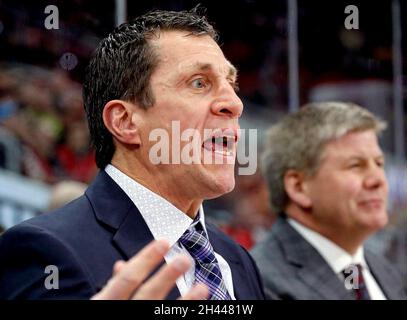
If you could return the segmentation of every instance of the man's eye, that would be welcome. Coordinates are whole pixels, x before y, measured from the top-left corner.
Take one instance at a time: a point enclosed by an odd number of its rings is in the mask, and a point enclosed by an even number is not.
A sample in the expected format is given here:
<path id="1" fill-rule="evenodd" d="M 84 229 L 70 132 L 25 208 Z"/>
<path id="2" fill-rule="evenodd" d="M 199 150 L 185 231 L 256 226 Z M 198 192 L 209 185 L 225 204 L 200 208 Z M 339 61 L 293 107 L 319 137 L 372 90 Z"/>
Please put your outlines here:
<path id="1" fill-rule="evenodd" d="M 239 85 L 237 81 L 230 81 L 230 84 L 236 93 L 237 92 L 239 91 Z"/>
<path id="2" fill-rule="evenodd" d="M 384 161 L 378 161 L 376 162 L 377 166 L 378 166 L 382 168 L 383 168 L 385 164 L 384 165 Z"/>
<path id="3" fill-rule="evenodd" d="M 351 163 L 350 165 L 349 163 L 349 168 L 353 169 L 351 168 L 357 168 L 361 167 L 361 164 L 359 163 Z"/>
<path id="4" fill-rule="evenodd" d="M 194 88 L 201 89 L 205 87 L 206 85 L 206 83 L 204 79 L 203 78 L 199 78 L 197 79 L 196 79 L 192 81 L 192 85 Z"/>

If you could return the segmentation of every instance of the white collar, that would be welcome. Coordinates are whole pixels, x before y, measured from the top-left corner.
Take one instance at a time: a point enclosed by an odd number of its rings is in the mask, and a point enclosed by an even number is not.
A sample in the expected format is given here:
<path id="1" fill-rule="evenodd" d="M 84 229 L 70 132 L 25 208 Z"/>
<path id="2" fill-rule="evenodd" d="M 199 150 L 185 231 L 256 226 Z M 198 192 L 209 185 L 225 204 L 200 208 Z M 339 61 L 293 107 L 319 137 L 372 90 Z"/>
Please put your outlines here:
<path id="1" fill-rule="evenodd" d="M 155 239 L 164 239 L 168 241 L 171 246 L 177 242 L 182 235 L 191 225 L 195 225 L 199 221 L 202 225 L 206 233 L 207 232 L 204 219 L 204 212 L 201 204 L 198 214 L 200 219 L 195 221 L 164 198 L 153 192 L 125 174 L 109 163 L 105 169 L 106 173 L 116 182 L 137 207 Z"/>
<path id="2" fill-rule="evenodd" d="M 333 242 L 320 234 L 296 221 L 294 219 L 288 218 L 287 220 L 290 225 L 306 240 L 317 250 L 326 261 L 336 274 L 340 274 L 343 270 L 351 264 L 360 264 L 364 268 L 369 269 L 364 257 L 364 251 L 363 246 L 359 247 L 356 252 L 353 256 Z"/>

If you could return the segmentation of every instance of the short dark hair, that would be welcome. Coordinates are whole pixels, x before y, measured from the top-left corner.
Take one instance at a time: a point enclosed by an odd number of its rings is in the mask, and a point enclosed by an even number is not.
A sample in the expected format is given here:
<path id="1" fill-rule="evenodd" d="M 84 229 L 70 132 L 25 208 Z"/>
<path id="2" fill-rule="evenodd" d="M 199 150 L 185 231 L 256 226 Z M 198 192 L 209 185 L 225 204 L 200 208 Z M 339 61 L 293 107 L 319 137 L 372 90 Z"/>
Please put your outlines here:
<path id="1" fill-rule="evenodd" d="M 103 109 L 107 102 L 116 99 L 138 102 L 142 107 L 147 108 L 154 104 L 154 98 L 149 83 L 151 75 L 159 60 L 157 55 L 149 41 L 154 35 L 158 35 L 160 31 L 176 30 L 189 32 L 194 35 L 208 35 L 217 42 L 218 38 L 217 32 L 205 17 L 205 9 L 199 6 L 189 11 L 165 11 L 157 10 L 149 12 L 129 22 L 124 23 L 115 29 L 105 38 L 100 42 L 93 55 L 86 70 L 83 88 L 84 105 L 92 142 L 95 149 L 96 165 L 102 169 L 111 162 L 115 149 L 112 136 L 103 123 Z"/>

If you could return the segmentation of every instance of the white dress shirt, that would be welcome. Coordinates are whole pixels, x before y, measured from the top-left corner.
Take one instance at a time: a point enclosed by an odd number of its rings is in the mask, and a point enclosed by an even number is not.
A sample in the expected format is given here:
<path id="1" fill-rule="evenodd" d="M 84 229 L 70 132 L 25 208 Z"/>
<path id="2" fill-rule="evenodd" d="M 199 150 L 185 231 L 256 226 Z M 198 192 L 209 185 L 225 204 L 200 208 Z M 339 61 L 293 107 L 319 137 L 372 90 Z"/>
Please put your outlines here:
<path id="1" fill-rule="evenodd" d="M 318 251 L 332 269 L 343 282 L 344 279 L 343 270 L 351 264 L 361 264 L 363 276 L 367 289 L 372 300 L 386 300 L 385 296 L 371 273 L 364 257 L 364 251 L 363 246 L 359 247 L 353 256 L 325 237 L 301 224 L 293 219 L 289 218 L 287 220 L 290 225 L 306 240 Z"/>
<path id="2" fill-rule="evenodd" d="M 188 215 L 181 211 L 165 199 L 153 192 L 125 174 L 109 163 L 105 169 L 106 173 L 116 182 L 137 207 L 155 239 L 164 239 L 168 241 L 170 245 L 170 250 L 164 257 L 167 264 L 171 261 L 179 254 L 183 254 L 189 257 L 192 262 L 192 267 L 182 276 L 177 279 L 176 284 L 183 297 L 193 285 L 195 278 L 195 262 L 187 250 L 178 241 L 181 236 L 191 225 L 194 221 Z M 215 252 L 219 265 L 222 276 L 229 294 L 233 300 L 235 300 L 231 270 L 229 265 L 221 255 Z M 194 225 L 200 221 L 207 234 L 204 218 L 204 212 L 201 204 L 199 211 L 199 218 Z"/>

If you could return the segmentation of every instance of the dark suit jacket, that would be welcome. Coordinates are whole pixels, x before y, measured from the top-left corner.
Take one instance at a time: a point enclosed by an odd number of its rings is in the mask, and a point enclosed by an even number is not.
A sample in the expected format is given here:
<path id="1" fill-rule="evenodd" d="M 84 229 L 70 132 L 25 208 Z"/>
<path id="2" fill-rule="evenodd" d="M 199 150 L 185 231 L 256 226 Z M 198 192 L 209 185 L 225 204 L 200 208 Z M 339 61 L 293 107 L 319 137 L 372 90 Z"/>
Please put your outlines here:
<path id="1" fill-rule="evenodd" d="M 280 217 L 272 227 L 267 237 L 251 251 L 252 255 L 256 262 L 262 276 L 267 298 L 276 299 L 326 299 L 333 300 L 354 299 L 353 295 L 346 289 L 344 285 L 324 259 L 284 218 Z M 364 251 L 366 260 L 371 272 L 388 299 L 407 299 L 406 292 L 402 285 L 403 283 L 399 275 L 383 257 L 377 255 L 365 247 Z"/>
<path id="2" fill-rule="evenodd" d="M 152 235 L 138 210 L 133 203 L 114 181 L 102 170 L 93 183 L 81 197 L 62 208 L 27 221 L 8 230 L 0 239 L 0 299 L 76 299 L 89 298 L 101 289 L 111 276 L 114 263 L 119 259 L 128 260 L 153 239 Z M 227 237 L 213 226 L 207 225 L 208 234 L 215 251 L 223 256 L 231 268 L 236 299 L 263 299 L 264 295 L 258 271 L 247 251 Z M 44 283 L 49 274 L 44 272 L 47 265 L 55 265 L 59 271 L 59 289 L 46 290 Z M 174 299 L 180 295 L 175 285 L 167 298 Z"/>

